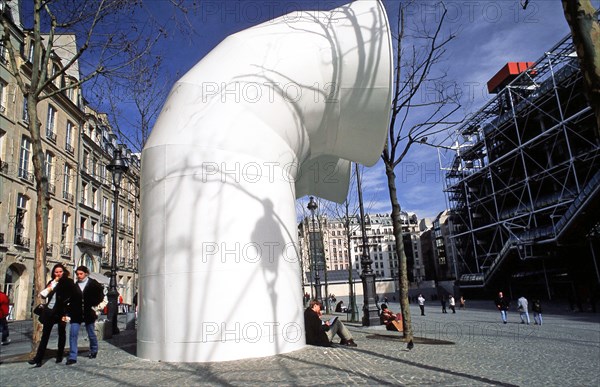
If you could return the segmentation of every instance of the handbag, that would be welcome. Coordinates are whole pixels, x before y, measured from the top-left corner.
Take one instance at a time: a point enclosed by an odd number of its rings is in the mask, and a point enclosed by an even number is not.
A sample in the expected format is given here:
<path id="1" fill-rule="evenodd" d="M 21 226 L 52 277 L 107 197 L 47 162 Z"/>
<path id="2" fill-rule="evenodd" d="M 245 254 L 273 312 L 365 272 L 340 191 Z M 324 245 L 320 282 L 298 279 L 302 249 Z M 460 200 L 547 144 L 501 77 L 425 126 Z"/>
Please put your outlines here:
<path id="1" fill-rule="evenodd" d="M 40 317 L 43 316 L 46 309 L 46 304 L 42 303 L 36 306 L 33 311 L 34 314 Z"/>

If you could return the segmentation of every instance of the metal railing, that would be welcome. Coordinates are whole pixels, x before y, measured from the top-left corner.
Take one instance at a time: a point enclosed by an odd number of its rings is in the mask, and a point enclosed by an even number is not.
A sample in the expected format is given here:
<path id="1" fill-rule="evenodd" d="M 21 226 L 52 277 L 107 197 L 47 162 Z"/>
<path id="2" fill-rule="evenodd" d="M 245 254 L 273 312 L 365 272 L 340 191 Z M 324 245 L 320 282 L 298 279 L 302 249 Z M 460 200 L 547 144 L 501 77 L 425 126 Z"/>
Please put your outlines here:
<path id="1" fill-rule="evenodd" d="M 14 244 L 21 247 L 28 248 L 30 247 L 30 239 L 22 236 L 17 235 L 15 238 Z"/>
<path id="2" fill-rule="evenodd" d="M 78 240 L 81 241 L 93 243 L 102 245 L 104 241 L 104 237 L 103 234 L 92 231 L 94 230 L 83 229 L 79 229 L 79 233 Z"/>
<path id="3" fill-rule="evenodd" d="M 56 143 L 56 139 L 57 137 L 56 133 L 52 132 L 51 130 L 47 130 L 46 133 L 46 138 L 53 142 L 54 143 Z"/>

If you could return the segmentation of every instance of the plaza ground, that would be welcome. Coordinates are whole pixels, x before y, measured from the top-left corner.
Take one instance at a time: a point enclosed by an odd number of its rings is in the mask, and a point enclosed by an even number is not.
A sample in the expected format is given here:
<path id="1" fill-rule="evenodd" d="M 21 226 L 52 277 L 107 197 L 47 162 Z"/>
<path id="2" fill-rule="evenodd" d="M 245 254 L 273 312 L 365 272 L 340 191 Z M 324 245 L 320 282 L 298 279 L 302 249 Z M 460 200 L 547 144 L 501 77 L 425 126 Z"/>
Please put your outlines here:
<path id="1" fill-rule="evenodd" d="M 600 314 L 569 312 L 562 306 L 550 307 L 542 326 L 521 324 L 517 312 L 509 312 L 509 324 L 502 324 L 491 302 L 472 301 L 466 310 L 457 310 L 457 314 L 442 314 L 439 302 L 427 302 L 425 316 L 420 316 L 416 304 L 411 307 L 417 345 L 409 352 L 399 333 L 388 332 L 381 326 L 364 328 L 355 323 L 347 323 L 358 345 L 357 349 L 335 346 L 331 348 L 307 347 L 299 351 L 270 357 L 215 363 L 172 363 L 148 361 L 136 357 L 135 330 L 124 330 L 112 339 L 100 342 L 100 352 L 94 360 L 85 358 L 87 341 L 80 339 L 80 356 L 76 365 L 55 364 L 54 358 L 47 358 L 42 368 L 34 368 L 25 362 L 30 348 L 30 321 L 10 323 L 12 344 L 0 348 L 0 383 L 3 387 L 64 385 L 71 386 L 161 386 L 172 385 L 185 386 L 208 385 L 222 386 L 253 385 L 398 385 L 471 386 L 475 385 L 522 386 L 587 386 L 600 385 Z M 56 334 L 50 340 L 49 349 L 56 348 Z M 392 310 L 398 311 L 398 304 L 390 303 Z M 124 315 L 120 324 L 125 327 Z"/>

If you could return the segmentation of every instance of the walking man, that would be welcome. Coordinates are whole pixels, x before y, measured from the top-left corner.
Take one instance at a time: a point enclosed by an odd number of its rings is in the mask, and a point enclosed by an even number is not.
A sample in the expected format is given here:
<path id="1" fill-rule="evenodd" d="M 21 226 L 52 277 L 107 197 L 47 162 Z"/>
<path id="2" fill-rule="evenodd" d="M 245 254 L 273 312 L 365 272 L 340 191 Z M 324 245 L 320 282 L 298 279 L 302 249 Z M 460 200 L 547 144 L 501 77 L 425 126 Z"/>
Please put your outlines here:
<path id="1" fill-rule="evenodd" d="M 85 323 L 90 345 L 90 352 L 88 356 L 91 359 L 96 358 L 98 350 L 98 340 L 95 331 L 95 323 L 97 315 L 93 308 L 97 307 L 104 299 L 104 289 L 97 281 L 89 277 L 89 269 L 85 266 L 79 266 L 76 271 L 77 282 L 71 300 L 71 309 L 69 314 L 70 320 L 70 335 L 69 340 L 70 348 L 69 357 L 66 364 L 71 365 L 77 362 L 78 346 L 77 342 L 81 323 Z"/>
<path id="2" fill-rule="evenodd" d="M 425 316 L 424 309 L 424 305 L 425 299 L 422 294 L 419 294 L 418 298 L 417 298 L 419 306 L 421 312 L 421 316 Z"/>
<path id="3" fill-rule="evenodd" d="M 455 310 L 455 300 L 453 296 L 454 295 L 449 295 L 449 304 L 450 308 L 452 311 L 452 313 L 456 313 Z"/>
<path id="4" fill-rule="evenodd" d="M 521 296 L 518 300 L 518 310 L 520 313 L 521 324 L 524 324 L 525 322 L 529 325 L 530 324 L 530 320 L 528 312 L 528 300 L 523 296 Z"/>
<path id="5" fill-rule="evenodd" d="M 497 308 L 501 313 L 501 317 L 504 324 L 507 324 L 507 311 L 509 307 L 509 302 L 508 298 L 504 297 L 503 292 L 499 292 L 497 297 L 495 301 L 495 304 Z"/>
<path id="6" fill-rule="evenodd" d="M 533 315 L 534 317 L 535 325 L 542 325 L 542 310 L 541 303 L 539 299 L 535 299 L 532 304 Z"/>

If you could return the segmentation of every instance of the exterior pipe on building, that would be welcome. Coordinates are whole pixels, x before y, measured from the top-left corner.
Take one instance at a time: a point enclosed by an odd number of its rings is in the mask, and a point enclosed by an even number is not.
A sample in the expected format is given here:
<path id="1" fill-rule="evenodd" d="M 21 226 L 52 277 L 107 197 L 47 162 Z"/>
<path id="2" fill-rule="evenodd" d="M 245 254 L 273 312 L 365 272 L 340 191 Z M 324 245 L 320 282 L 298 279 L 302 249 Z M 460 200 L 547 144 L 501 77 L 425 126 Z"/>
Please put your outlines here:
<path id="1" fill-rule="evenodd" d="M 302 297 L 295 205 L 295 198 L 310 194 L 342 202 L 347 193 L 351 161 L 371 165 L 377 162 L 386 138 L 392 87 L 392 48 L 388 20 L 380 0 L 356 1 L 328 12 L 295 12 L 229 36 L 174 85 L 142 154 L 142 193 L 139 315 L 137 355 L 145 359 L 176 362 L 208 362 L 267 356 L 298 350 L 305 346 Z"/>

